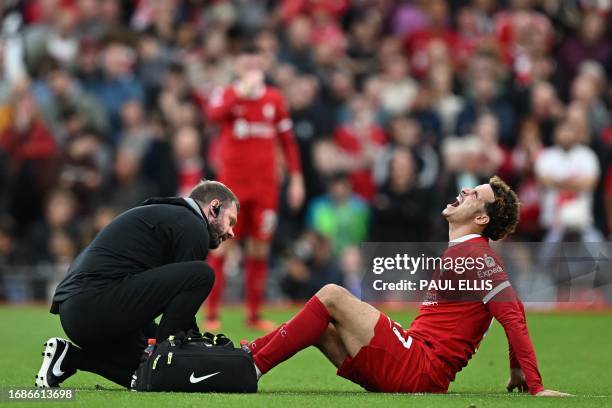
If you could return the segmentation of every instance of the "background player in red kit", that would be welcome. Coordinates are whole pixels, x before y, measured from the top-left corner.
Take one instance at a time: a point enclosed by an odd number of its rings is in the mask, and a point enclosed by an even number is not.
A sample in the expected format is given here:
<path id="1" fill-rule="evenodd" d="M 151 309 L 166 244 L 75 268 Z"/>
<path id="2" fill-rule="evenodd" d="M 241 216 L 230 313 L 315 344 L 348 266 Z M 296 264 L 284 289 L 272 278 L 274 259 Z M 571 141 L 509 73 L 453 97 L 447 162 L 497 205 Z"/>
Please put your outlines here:
<path id="1" fill-rule="evenodd" d="M 278 89 L 266 85 L 264 81 L 263 58 L 255 48 L 246 48 L 237 56 L 234 66 L 237 81 L 232 85 L 215 91 L 211 96 L 207 109 L 208 120 L 218 123 L 220 130 L 220 166 L 217 178 L 230 188 L 240 197 L 242 208 L 242 220 L 235 230 L 237 239 L 246 239 L 245 280 L 245 293 L 248 316 L 247 323 L 249 327 L 264 330 L 271 330 L 275 324 L 261 319 L 260 309 L 264 299 L 270 242 L 273 237 L 276 223 L 279 192 L 278 164 L 276 159 L 277 147 L 281 147 L 289 174 L 288 195 L 288 205 L 293 210 L 298 210 L 304 200 L 304 188 L 298 149 L 294 139 L 291 123 L 283 96 Z M 208 330 L 219 329 L 218 310 L 224 286 L 224 256 L 230 248 L 226 245 L 222 247 L 209 258 L 216 275 L 216 282 L 208 300 L 209 308 L 205 325 Z"/>
<path id="2" fill-rule="evenodd" d="M 313 345 L 319 348 L 338 369 L 337 373 L 371 391 L 386 392 L 416 392 L 445 393 L 457 373 L 469 362 L 494 317 L 501 323 L 506 333 L 509 344 L 510 378 L 507 384 L 508 391 L 517 390 L 540 396 L 563 396 L 568 394 L 544 389 L 527 328 L 523 306 L 509 282 L 500 259 L 488 245 L 489 239 L 498 240 L 513 232 L 518 222 L 520 205 L 516 195 L 499 177 L 494 177 L 486 184 L 463 189 L 455 202 L 448 204 L 442 213 L 449 223 L 449 248 L 443 257 L 472 256 L 485 258 L 486 269 L 463 273 L 462 279 L 486 278 L 492 281 L 491 289 L 462 293 L 460 298 L 453 297 L 456 292 L 429 291 L 411 327 L 406 330 L 370 305 L 354 297 L 342 287 L 335 285 L 325 285 L 297 315 L 274 331 L 247 344 L 253 354 L 258 376 L 265 373 L 303 348 Z M 438 272 L 439 276 L 456 275 L 455 271 Z"/>

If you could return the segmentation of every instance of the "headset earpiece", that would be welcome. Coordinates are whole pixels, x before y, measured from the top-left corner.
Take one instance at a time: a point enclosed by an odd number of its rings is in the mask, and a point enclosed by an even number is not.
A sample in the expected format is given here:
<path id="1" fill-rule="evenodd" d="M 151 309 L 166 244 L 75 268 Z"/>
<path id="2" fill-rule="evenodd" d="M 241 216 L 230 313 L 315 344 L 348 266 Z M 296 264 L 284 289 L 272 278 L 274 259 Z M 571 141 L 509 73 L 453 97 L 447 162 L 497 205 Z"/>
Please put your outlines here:
<path id="1" fill-rule="evenodd" d="M 212 210 L 214 217 L 216 218 L 218 217 L 220 213 L 221 205 L 219 204 L 217 205 L 213 205 Z"/>

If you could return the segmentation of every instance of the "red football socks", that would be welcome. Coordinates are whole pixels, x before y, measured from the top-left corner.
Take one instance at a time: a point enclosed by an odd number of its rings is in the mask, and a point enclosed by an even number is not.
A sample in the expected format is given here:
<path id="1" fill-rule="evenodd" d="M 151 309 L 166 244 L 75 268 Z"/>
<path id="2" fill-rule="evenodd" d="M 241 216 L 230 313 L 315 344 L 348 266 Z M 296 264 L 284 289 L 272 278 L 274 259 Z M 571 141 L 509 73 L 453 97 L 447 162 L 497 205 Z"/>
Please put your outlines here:
<path id="1" fill-rule="evenodd" d="M 245 262 L 245 286 L 246 304 L 249 321 L 256 321 L 259 317 L 259 312 L 263 303 L 265 294 L 266 281 L 268 266 L 268 261 L 266 260 L 248 257 Z"/>
<path id="2" fill-rule="evenodd" d="M 265 345 L 258 350 L 254 355 L 255 364 L 262 374 L 267 372 L 299 351 L 315 343 L 323 334 L 327 328 L 330 322 L 330 315 L 328 311 L 321 301 L 314 295 L 306 304 L 303 309 L 288 322 L 282 325 L 274 332 L 268 334 L 260 339 L 265 339 L 269 334 L 274 334 Z"/>
<path id="3" fill-rule="evenodd" d="M 262 349 L 278 332 L 286 323 L 283 323 L 277 328 L 261 337 L 258 338 L 252 341 L 248 344 L 249 349 L 250 349 L 252 354 L 254 355 Z"/>
<path id="4" fill-rule="evenodd" d="M 208 308 L 207 320 L 218 320 L 218 308 L 222 298 L 225 282 L 225 278 L 223 270 L 224 262 L 224 257 L 215 256 L 211 254 L 208 258 L 208 262 L 215 274 L 215 282 L 207 300 Z"/>

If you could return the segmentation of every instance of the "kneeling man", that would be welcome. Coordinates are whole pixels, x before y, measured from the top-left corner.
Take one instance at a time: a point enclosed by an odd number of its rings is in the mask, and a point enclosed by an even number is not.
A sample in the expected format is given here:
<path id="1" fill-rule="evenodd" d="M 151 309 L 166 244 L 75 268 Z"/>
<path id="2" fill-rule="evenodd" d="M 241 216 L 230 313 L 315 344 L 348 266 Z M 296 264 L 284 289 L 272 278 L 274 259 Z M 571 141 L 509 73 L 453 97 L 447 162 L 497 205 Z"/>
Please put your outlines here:
<path id="1" fill-rule="evenodd" d="M 46 343 L 41 367 L 36 377 L 36 386 L 42 388 L 55 387 L 79 370 L 93 372 L 125 387 L 129 387 L 132 375 L 138 365 L 148 337 L 160 341 L 175 333 L 192 329 L 199 331 L 195 319 L 195 314 L 210 292 L 214 282 L 214 272 L 204 260 L 209 249 L 217 248 L 222 242 L 234 237 L 233 228 L 237 221 L 239 202 L 235 195 L 223 184 L 213 181 L 202 181 L 191 192 L 189 198 L 155 198 L 120 215 L 104 228 L 72 263 L 66 276 L 56 289 L 50 313 L 59 315 L 64 332 L 75 344 L 60 338 L 50 338 Z M 159 326 L 153 320 L 161 315 Z"/>

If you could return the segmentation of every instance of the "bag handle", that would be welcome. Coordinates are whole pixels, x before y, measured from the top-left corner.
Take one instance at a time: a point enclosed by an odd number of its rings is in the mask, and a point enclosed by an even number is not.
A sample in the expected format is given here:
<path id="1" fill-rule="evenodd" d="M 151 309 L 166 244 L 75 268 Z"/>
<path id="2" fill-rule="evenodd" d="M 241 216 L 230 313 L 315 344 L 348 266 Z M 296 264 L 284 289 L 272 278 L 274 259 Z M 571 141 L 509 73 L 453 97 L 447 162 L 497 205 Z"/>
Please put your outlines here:
<path id="1" fill-rule="evenodd" d="M 221 333 L 215 334 L 208 332 L 201 333 L 194 330 L 190 330 L 186 333 L 181 331 L 177 335 L 169 336 L 168 340 L 171 346 L 173 347 L 178 345 L 179 347 L 186 343 L 203 343 L 209 346 L 213 346 L 233 348 L 233 342 L 228 337 Z"/>

